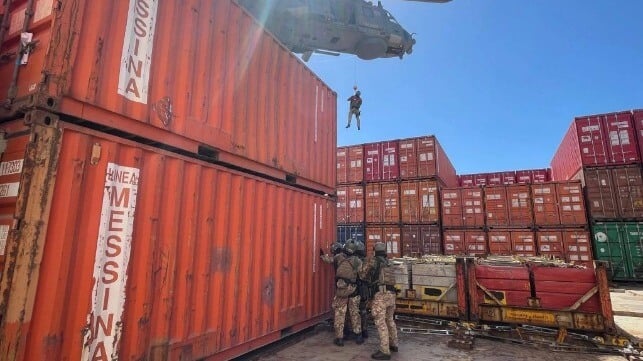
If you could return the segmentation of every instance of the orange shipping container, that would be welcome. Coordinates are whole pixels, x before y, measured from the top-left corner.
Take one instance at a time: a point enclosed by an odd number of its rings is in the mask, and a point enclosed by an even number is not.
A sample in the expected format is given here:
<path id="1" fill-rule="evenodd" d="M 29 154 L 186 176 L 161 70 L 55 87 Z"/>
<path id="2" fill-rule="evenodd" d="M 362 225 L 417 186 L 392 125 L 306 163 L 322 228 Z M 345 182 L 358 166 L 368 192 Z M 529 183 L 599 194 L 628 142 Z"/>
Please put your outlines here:
<path id="1" fill-rule="evenodd" d="M 564 255 L 563 236 L 562 230 L 558 229 L 544 229 L 536 231 L 536 239 L 537 249 L 538 255 L 542 256 L 546 256 L 559 259 L 565 259 Z"/>
<path id="2" fill-rule="evenodd" d="M 533 198 L 534 215 L 535 225 L 539 226 L 558 225 L 561 223 L 560 218 L 557 190 L 557 183 L 535 183 L 531 185 L 531 190 Z"/>
<path id="3" fill-rule="evenodd" d="M 575 225 L 582 226 L 587 225 L 587 218 L 582 186 L 579 181 L 558 182 L 556 191 L 558 199 L 560 216 L 562 225 Z"/>
<path id="4" fill-rule="evenodd" d="M 383 210 L 381 190 L 381 183 L 367 183 L 365 189 L 365 221 L 369 223 L 383 223 Z"/>
<path id="5" fill-rule="evenodd" d="M 130 0 L 126 1 L 77 1 L 72 4 L 49 0 L 21 1 L 4 1 L 9 27 L 1 45 L 2 54 L 20 54 L 21 41 L 30 43 L 29 52 L 20 59 L 0 62 L 0 92 L 3 96 L 0 117 L 10 117 L 20 113 L 26 107 L 34 106 L 64 115 L 64 119 L 81 122 L 97 127 L 109 127 L 140 138 L 142 142 L 159 143 L 206 156 L 332 194 L 335 186 L 336 110 L 336 94 L 292 54 L 232 0 L 204 1 L 191 0 L 185 1 Z"/>
<path id="6" fill-rule="evenodd" d="M 336 194 L 337 198 L 337 210 L 336 214 L 337 218 L 337 223 L 342 224 L 349 223 L 349 211 L 348 204 L 349 206 L 348 195 L 348 186 L 338 186 Z"/>
<path id="7" fill-rule="evenodd" d="M 419 181 L 420 209 L 420 223 L 427 224 L 438 223 L 440 219 L 440 215 L 438 201 L 439 197 L 438 186 L 438 181 Z"/>
<path id="8" fill-rule="evenodd" d="M 337 184 L 348 184 L 363 182 L 363 148 L 360 144 L 356 146 L 342 147 L 337 147 Z"/>
<path id="9" fill-rule="evenodd" d="M 488 232 L 489 246 L 489 254 L 496 255 L 511 255 L 513 251 L 512 249 L 511 234 L 510 230 L 491 230 Z"/>
<path id="10" fill-rule="evenodd" d="M 512 253 L 513 255 L 527 257 L 532 256 L 536 256 L 537 253 L 535 240 L 533 231 L 526 231 L 512 230 L 510 233 L 511 237 Z"/>
<path id="11" fill-rule="evenodd" d="M 516 184 L 514 185 L 510 185 L 504 186 L 507 190 L 509 225 L 514 226 L 533 226 L 533 221 L 532 198 L 529 185 L 523 184 Z"/>
<path id="12" fill-rule="evenodd" d="M 418 142 L 417 138 L 413 138 L 409 139 L 399 140 L 399 154 L 400 176 L 401 179 L 412 179 L 418 177 Z"/>
<path id="13" fill-rule="evenodd" d="M 229 359 L 276 340 L 289 333 L 315 324 L 329 316 L 333 279 L 332 266 L 319 262 L 318 249 L 328 250 L 335 235 L 335 208 L 330 198 L 230 170 L 212 164 L 58 122 L 52 114 L 45 118 L 30 114 L 33 125 L 32 129 L 9 129 L 18 123 L 4 124 L 13 160 L 22 160 L 21 177 L 10 197 L 4 197 L 3 218 L 16 219 L 8 234 L 5 266 L 0 286 L 2 318 L 0 329 L 0 349 L 7 360 L 83 359 Z M 24 145 L 22 159 L 14 157 Z"/>
<path id="14" fill-rule="evenodd" d="M 373 249 L 375 243 L 382 242 L 386 244 L 387 250 L 387 255 L 390 257 L 401 257 L 401 230 L 399 226 L 392 226 L 370 225 L 366 224 L 366 245 L 367 256 L 371 256 L 374 254 Z"/>
<path id="15" fill-rule="evenodd" d="M 452 230 L 445 229 L 443 232 L 443 247 L 445 255 L 462 255 L 466 253 L 466 250 L 464 242 L 465 240 L 465 236 L 464 231 L 460 230 Z"/>
<path id="16" fill-rule="evenodd" d="M 588 231 L 579 229 L 578 230 L 570 229 L 562 230 L 563 236 L 564 255 L 567 262 L 593 267 L 593 262 L 592 245 L 590 235 Z"/>
<path id="17" fill-rule="evenodd" d="M 463 188 L 444 188 L 441 192 L 442 225 L 445 227 L 462 227 L 464 224 L 463 219 L 462 196 Z"/>
<path id="18" fill-rule="evenodd" d="M 366 222 L 371 223 L 400 223 L 399 193 L 399 187 L 398 183 L 367 183 L 366 188 Z"/>
<path id="19" fill-rule="evenodd" d="M 485 232 L 481 230 L 465 230 L 463 235 L 464 237 L 465 254 L 473 256 L 485 256 L 489 253 L 487 242 L 487 236 Z"/>
<path id="20" fill-rule="evenodd" d="M 364 188 L 360 185 L 349 185 L 347 186 L 338 186 L 337 191 L 337 222 L 343 224 L 360 223 L 364 221 Z"/>
<path id="21" fill-rule="evenodd" d="M 434 177 L 439 178 L 446 187 L 458 187 L 458 178 L 454 167 L 446 154 L 435 136 L 425 136 L 417 138 L 418 166 L 418 177 Z"/>
<path id="22" fill-rule="evenodd" d="M 485 196 L 485 202 L 486 222 L 487 226 L 494 227 L 505 227 L 509 225 L 509 219 L 507 199 L 507 186 L 490 186 L 485 188 L 484 194 Z"/>
<path id="23" fill-rule="evenodd" d="M 485 226 L 484 217 L 483 192 L 481 187 L 474 187 L 470 188 L 465 188 L 461 190 L 462 198 L 462 210 L 463 225 L 466 227 L 481 227 Z"/>
<path id="24" fill-rule="evenodd" d="M 402 223 L 417 224 L 421 222 L 420 217 L 420 195 L 419 197 L 420 186 L 419 182 L 409 181 L 402 181 L 400 185 L 401 213 L 401 219 Z"/>

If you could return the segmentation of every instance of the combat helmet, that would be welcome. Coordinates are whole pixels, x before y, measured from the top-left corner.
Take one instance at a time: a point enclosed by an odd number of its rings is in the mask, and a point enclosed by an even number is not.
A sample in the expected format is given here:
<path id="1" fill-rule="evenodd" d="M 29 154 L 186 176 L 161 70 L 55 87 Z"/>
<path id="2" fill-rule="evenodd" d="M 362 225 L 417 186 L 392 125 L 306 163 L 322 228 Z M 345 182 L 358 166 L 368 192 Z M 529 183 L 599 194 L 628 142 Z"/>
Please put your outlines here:
<path id="1" fill-rule="evenodd" d="M 344 248 L 344 253 L 348 255 L 354 255 L 357 249 L 357 244 L 354 240 L 350 239 L 345 243 Z"/>
<path id="2" fill-rule="evenodd" d="M 361 256 L 359 257 L 364 257 L 366 256 L 366 252 L 364 243 L 360 241 L 356 241 L 356 252 L 355 250 L 356 255 Z"/>
<path id="3" fill-rule="evenodd" d="M 377 242 L 376 244 L 375 242 L 373 249 L 375 253 L 386 253 L 386 244 L 382 242 Z"/>
<path id="4" fill-rule="evenodd" d="M 333 255 L 336 255 L 342 252 L 344 246 L 343 244 L 338 242 L 334 242 L 331 246 L 331 251 Z"/>

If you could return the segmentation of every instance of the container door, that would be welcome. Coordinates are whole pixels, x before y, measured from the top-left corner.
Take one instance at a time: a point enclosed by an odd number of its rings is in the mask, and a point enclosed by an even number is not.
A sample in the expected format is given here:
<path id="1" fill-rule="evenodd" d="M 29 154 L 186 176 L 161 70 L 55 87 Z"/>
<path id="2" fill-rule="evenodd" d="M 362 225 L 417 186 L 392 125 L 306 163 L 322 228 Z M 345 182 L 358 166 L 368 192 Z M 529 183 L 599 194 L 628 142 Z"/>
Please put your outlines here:
<path id="1" fill-rule="evenodd" d="M 600 223 L 592 226 L 592 232 L 594 240 L 595 255 L 597 260 L 601 260 L 608 261 L 610 266 L 611 275 L 613 279 L 627 279 L 631 276 L 626 263 L 626 258 L 624 244 L 618 223 Z"/>
<path id="2" fill-rule="evenodd" d="M 627 223 L 623 224 L 621 230 L 624 242 L 625 256 L 625 263 L 630 272 L 629 276 L 632 280 L 636 280 L 640 281 L 643 280 L 643 222 L 636 222 L 632 223 Z"/>

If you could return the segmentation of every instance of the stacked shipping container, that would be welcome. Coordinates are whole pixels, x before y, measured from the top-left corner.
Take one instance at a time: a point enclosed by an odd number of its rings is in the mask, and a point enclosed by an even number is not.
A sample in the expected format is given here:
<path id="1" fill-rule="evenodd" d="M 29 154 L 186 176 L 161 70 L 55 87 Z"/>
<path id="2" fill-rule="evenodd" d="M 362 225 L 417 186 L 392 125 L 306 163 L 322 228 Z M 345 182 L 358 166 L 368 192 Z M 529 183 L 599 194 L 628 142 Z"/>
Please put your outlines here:
<path id="1" fill-rule="evenodd" d="M 440 253 L 442 249 L 440 226 L 439 189 L 445 185 L 457 185 L 457 178 L 454 168 L 434 135 L 414 138 L 337 148 L 338 160 L 337 170 L 346 174 L 338 175 L 338 227 L 364 227 L 367 250 L 371 251 L 373 243 L 380 241 L 387 243 L 388 252 L 391 256 L 412 255 L 418 256 L 427 253 Z M 349 154 L 363 154 L 361 163 L 357 156 L 349 160 Z M 363 198 L 359 199 L 358 189 L 362 190 Z M 358 168 L 364 172 L 360 178 Z"/>
<path id="2" fill-rule="evenodd" d="M 576 179 L 583 183 L 590 225 L 593 236 L 593 248 L 597 259 L 610 261 L 612 276 L 617 280 L 640 280 L 643 273 L 643 242 L 639 230 L 643 223 L 643 118 L 641 110 L 578 117 L 574 120 L 551 161 L 552 171 L 556 179 Z"/>
<path id="3" fill-rule="evenodd" d="M 0 167 L 1 253 L 5 256 L 0 283 L 0 350 L 7 359 L 231 359 L 329 316 L 333 268 L 318 262 L 318 248 L 328 248 L 335 231 L 335 209 L 326 195 L 335 192 L 336 94 L 233 1 L 159 1 L 74 2 L 74 6 L 49 0 L 4 2 L 1 52 L 20 58 L 0 63 L 1 120 L 6 140 Z"/>

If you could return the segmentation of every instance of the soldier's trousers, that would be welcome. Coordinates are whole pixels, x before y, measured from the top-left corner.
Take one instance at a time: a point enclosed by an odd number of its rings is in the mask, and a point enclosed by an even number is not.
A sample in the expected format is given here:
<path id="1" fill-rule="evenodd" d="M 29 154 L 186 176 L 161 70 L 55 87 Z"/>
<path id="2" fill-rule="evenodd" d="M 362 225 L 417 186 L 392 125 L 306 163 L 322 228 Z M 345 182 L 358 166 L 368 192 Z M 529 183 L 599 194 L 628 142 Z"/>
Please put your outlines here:
<path id="1" fill-rule="evenodd" d="M 396 298 L 395 293 L 388 291 L 379 291 L 374 295 L 372 303 L 372 310 L 371 310 L 375 325 L 378 331 L 379 339 L 379 345 L 380 351 L 386 354 L 390 354 L 389 346 L 398 346 L 398 340 L 396 326 L 394 321 L 395 303 Z"/>
<path id="2" fill-rule="evenodd" d="M 334 310 L 334 326 L 336 338 L 343 338 L 343 333 L 347 310 L 348 310 L 354 333 L 361 333 L 361 318 L 359 312 L 360 295 L 347 298 L 335 296 L 332 303 L 332 306 Z"/>

